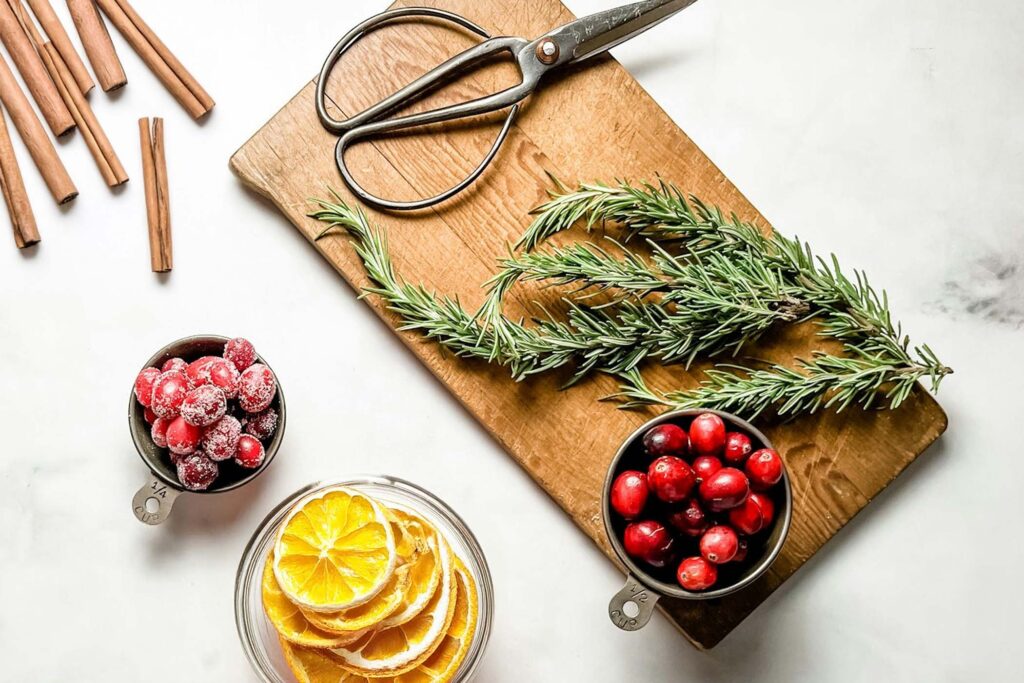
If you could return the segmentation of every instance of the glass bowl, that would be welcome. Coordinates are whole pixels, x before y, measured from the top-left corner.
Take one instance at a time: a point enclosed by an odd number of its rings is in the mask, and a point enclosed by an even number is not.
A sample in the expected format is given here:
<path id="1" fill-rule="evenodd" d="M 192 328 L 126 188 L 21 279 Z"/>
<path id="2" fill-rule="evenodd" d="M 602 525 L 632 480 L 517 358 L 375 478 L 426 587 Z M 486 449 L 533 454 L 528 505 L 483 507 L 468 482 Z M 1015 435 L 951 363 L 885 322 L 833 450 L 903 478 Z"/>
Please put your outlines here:
<path id="1" fill-rule="evenodd" d="M 436 526 L 468 568 L 476 582 L 479 594 L 479 616 L 471 648 L 453 681 L 463 683 L 471 679 L 484 653 L 491 629 L 494 609 L 494 595 L 491 575 L 483 553 L 476 539 L 463 520 L 447 505 L 428 491 L 402 479 L 382 476 L 357 476 L 349 479 L 314 483 L 304 487 L 283 500 L 256 529 L 243 554 L 237 573 L 235 587 L 235 609 L 236 625 L 243 650 L 258 678 L 266 683 L 294 683 L 295 679 L 283 657 L 275 630 L 266 617 L 262 606 L 261 583 L 264 562 L 275 541 L 280 526 L 290 510 L 302 498 L 340 485 L 357 490 L 385 503 L 398 505 L 414 510 Z"/>

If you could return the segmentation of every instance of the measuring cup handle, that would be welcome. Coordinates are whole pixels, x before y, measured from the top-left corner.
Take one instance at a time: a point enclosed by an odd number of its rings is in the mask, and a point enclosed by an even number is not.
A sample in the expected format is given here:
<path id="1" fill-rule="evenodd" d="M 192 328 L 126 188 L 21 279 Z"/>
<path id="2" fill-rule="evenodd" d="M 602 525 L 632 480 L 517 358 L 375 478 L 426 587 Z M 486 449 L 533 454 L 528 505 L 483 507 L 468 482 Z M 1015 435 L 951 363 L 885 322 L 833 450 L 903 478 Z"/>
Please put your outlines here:
<path id="1" fill-rule="evenodd" d="M 169 516 L 176 498 L 180 495 L 180 491 L 173 489 L 154 476 L 150 481 L 146 482 L 133 497 L 132 508 L 137 520 L 149 525 L 158 525 L 164 522 Z"/>
<path id="2" fill-rule="evenodd" d="M 620 629 L 626 631 L 635 631 L 644 627 L 649 621 L 654 611 L 657 602 L 660 596 L 652 592 L 641 584 L 632 576 L 627 576 L 626 584 L 610 601 L 608 609 L 609 618 Z M 627 604 L 632 606 L 636 613 L 631 616 L 626 612 Z"/>

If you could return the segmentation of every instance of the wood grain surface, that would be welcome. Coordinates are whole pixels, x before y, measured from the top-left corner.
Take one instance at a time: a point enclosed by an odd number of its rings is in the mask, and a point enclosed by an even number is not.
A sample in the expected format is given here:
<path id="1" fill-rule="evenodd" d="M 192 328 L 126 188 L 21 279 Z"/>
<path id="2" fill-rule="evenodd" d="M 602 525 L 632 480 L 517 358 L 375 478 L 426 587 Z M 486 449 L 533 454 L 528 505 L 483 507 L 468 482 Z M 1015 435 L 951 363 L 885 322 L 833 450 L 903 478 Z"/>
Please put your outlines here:
<path id="1" fill-rule="evenodd" d="M 406 279 L 458 297 L 471 309 L 483 302 L 481 284 L 495 272 L 496 262 L 529 224 L 528 212 L 545 198 L 548 171 L 565 180 L 652 179 L 657 173 L 709 202 L 768 226 L 762 216 L 616 61 L 605 56 L 550 78 L 527 104 L 495 164 L 469 192 L 435 209 L 409 214 L 369 212 L 371 219 L 386 228 L 397 268 Z M 919 389 L 899 411 L 826 413 L 784 424 L 759 424 L 784 456 L 792 477 L 795 504 L 791 532 L 780 556 L 767 575 L 740 594 L 712 602 L 661 601 L 663 611 L 697 647 L 712 648 L 912 462 L 947 427 L 944 412 L 925 391 Z M 611 558 L 600 516 L 601 489 L 607 466 L 622 440 L 652 414 L 621 411 L 597 400 L 614 388 L 609 378 L 595 378 L 567 391 L 558 391 L 564 376 L 547 376 L 515 384 L 504 370 L 457 359 L 412 333 L 396 333 L 510 454 Z M 323 227 L 307 217 L 309 197 L 333 187 L 350 201 L 334 163 L 335 139 L 321 127 L 314 109 L 315 84 L 311 82 L 234 155 L 230 166 L 247 185 L 273 202 L 310 241 Z M 355 174 L 370 190 L 398 200 L 426 196 L 452 185 L 476 165 L 497 133 L 499 117 L 363 143 L 347 155 Z M 467 33 L 441 25 L 405 25 L 380 29 L 355 46 L 334 72 L 327 90 L 341 117 L 351 116 L 475 41 Z M 558 0 L 420 0 L 417 4 L 443 7 L 464 15 L 494 33 L 532 37 L 574 18 Z M 518 77 L 512 63 L 491 63 L 449 86 L 409 111 L 495 91 Z M 812 327 L 802 327 L 774 335 L 750 354 L 787 363 L 821 346 Z M 348 240 L 339 234 L 313 244 L 356 290 L 368 283 Z M 699 377 L 699 366 L 688 373 L 678 368 L 652 370 L 652 383 L 662 388 L 694 385 Z M 537 313 L 529 301 L 552 293 L 519 290 L 510 314 Z M 367 301 L 393 329 L 398 321 L 371 297 Z"/>

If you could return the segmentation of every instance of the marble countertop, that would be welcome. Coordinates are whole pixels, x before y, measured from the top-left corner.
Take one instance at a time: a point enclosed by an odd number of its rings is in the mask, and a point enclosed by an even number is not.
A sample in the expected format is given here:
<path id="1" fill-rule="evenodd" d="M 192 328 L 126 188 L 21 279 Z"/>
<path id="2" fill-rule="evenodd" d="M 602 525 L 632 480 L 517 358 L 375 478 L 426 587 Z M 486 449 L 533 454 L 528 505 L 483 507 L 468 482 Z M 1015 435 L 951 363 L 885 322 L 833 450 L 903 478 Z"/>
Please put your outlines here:
<path id="1" fill-rule="evenodd" d="M 813 0 L 703 0 L 677 19 L 616 50 L 617 57 L 776 226 L 834 252 L 885 286 L 907 331 L 956 369 L 938 398 L 951 417 L 948 433 L 714 651 L 699 654 L 659 616 L 642 633 L 622 634 L 607 621 L 604 607 L 623 577 L 480 428 L 285 221 L 243 189 L 227 168 L 227 157 L 318 69 L 324 54 L 344 30 L 385 3 L 252 0 L 136 0 L 138 8 L 219 101 L 217 111 L 202 127 L 191 122 L 117 35 L 130 84 L 120 96 L 92 95 L 96 110 L 133 177 L 140 177 L 136 121 L 142 115 L 166 116 L 175 236 L 176 271 L 165 279 L 150 274 L 141 181 L 110 195 L 79 139 L 59 147 L 83 195 L 67 210 L 52 206 L 35 171 L 21 154 L 44 242 L 31 252 L 0 248 L 0 372 L 4 392 L 0 423 L 0 681 L 252 681 L 235 633 L 232 600 L 236 563 L 254 527 L 282 497 L 310 481 L 359 472 L 389 472 L 415 481 L 450 501 L 478 534 L 494 571 L 498 613 L 480 681 L 732 681 L 1021 680 L 1024 549 L 1015 525 L 1021 516 L 1018 426 L 1024 373 L 1015 355 L 1024 349 L 1024 42 L 1024 8 L 1011 0 L 824 3 Z M 228 495 L 183 499 L 165 526 L 151 529 L 135 521 L 128 502 L 147 474 L 133 451 L 124 416 L 128 388 L 139 363 L 170 339 L 205 331 L 248 335 L 287 381 L 290 423 L 286 449 L 259 483 Z M 572 0 L 577 15 L 610 7 L 609 0 Z"/>

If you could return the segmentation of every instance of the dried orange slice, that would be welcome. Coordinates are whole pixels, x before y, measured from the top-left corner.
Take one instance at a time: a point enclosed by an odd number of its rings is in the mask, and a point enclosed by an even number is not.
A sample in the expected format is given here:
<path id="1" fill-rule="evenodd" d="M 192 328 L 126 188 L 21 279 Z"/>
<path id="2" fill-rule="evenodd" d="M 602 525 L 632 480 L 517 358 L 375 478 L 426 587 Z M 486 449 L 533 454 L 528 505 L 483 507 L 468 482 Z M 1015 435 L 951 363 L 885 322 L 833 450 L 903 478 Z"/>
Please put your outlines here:
<path id="1" fill-rule="evenodd" d="M 359 606 L 373 599 L 385 586 L 393 574 L 397 558 L 394 534 L 380 505 L 369 497 L 351 489 L 337 487 L 305 499 L 284 520 L 275 545 L 274 574 L 283 593 L 296 605 L 308 611 L 319 612 L 335 612 Z"/>
<path id="2" fill-rule="evenodd" d="M 278 637 L 286 661 L 298 683 L 352 683 L 367 679 L 360 677 L 355 677 L 343 669 L 335 658 L 326 650 L 321 650 L 295 645 L 282 637 Z"/>
<path id="3" fill-rule="evenodd" d="M 395 509 L 394 512 L 411 531 L 421 539 L 421 550 L 412 561 L 410 569 L 411 585 L 403 599 L 403 603 L 396 611 L 381 622 L 380 627 L 386 628 L 407 623 L 423 611 L 440 584 L 445 571 L 445 560 L 447 555 L 449 563 L 451 552 L 446 541 L 431 525 L 411 512 Z"/>

